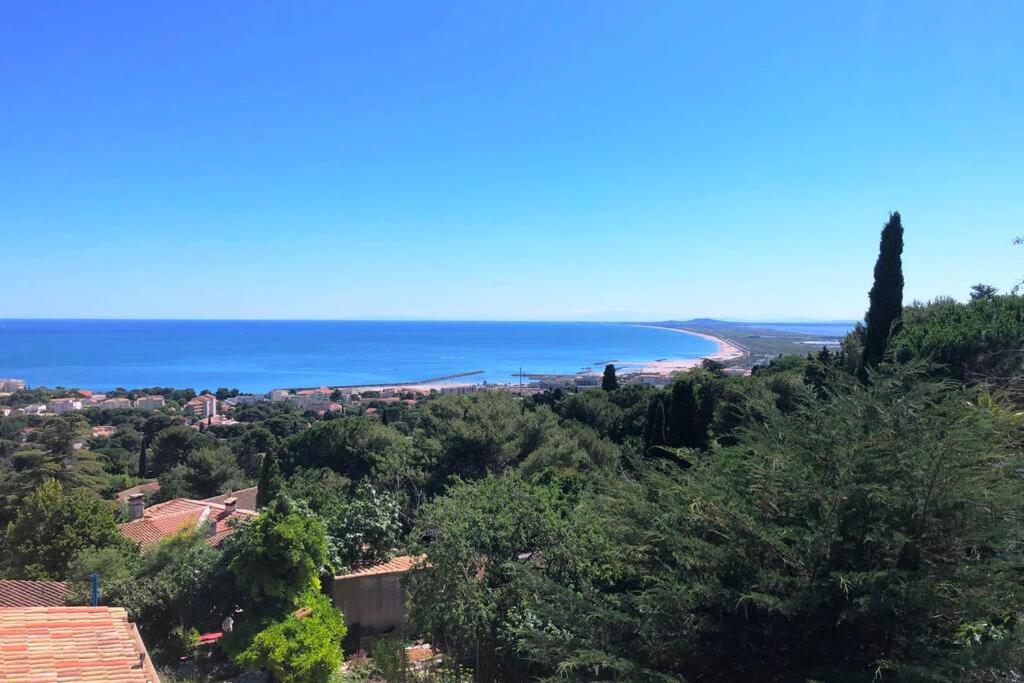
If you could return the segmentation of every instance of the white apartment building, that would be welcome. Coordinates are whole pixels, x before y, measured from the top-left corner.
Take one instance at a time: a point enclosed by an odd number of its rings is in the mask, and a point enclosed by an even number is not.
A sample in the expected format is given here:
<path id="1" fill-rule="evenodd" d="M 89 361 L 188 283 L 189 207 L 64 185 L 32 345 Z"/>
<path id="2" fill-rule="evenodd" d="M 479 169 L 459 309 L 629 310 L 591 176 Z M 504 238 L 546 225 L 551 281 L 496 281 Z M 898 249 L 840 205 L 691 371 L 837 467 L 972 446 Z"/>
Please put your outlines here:
<path id="1" fill-rule="evenodd" d="M 83 405 L 81 400 L 73 398 L 56 398 L 51 401 L 50 406 L 51 411 L 56 414 L 62 414 L 68 412 L 82 409 Z"/>
<path id="2" fill-rule="evenodd" d="M 136 400 L 135 405 L 136 408 L 148 409 L 152 409 L 164 407 L 166 402 L 164 396 L 160 395 L 152 395 L 140 397 Z"/>
<path id="3" fill-rule="evenodd" d="M 26 383 L 24 379 L 4 378 L 0 378 L 0 393 L 11 393 L 26 388 Z"/>
<path id="4" fill-rule="evenodd" d="M 480 391 L 487 391 L 486 387 L 480 385 L 470 384 L 468 385 L 448 385 L 439 387 L 438 392 L 443 395 L 462 394 L 471 394 Z"/>
<path id="5" fill-rule="evenodd" d="M 324 412 L 330 409 L 331 399 L 331 391 L 325 388 L 319 389 L 297 391 L 296 394 L 288 396 L 288 400 L 295 404 L 299 410 L 304 411 Z"/>
<path id="6" fill-rule="evenodd" d="M 240 394 L 229 399 L 234 405 L 248 405 L 268 401 L 267 396 L 263 394 Z"/>
<path id="7" fill-rule="evenodd" d="M 100 404 L 101 407 L 105 409 L 127 409 L 133 407 L 131 402 L 128 398 L 118 397 L 103 400 Z"/>
<path id="8" fill-rule="evenodd" d="M 215 397 L 211 394 L 204 394 L 191 399 L 184 407 L 184 412 L 189 415 L 202 419 L 211 417 L 217 415 L 217 402 Z"/>

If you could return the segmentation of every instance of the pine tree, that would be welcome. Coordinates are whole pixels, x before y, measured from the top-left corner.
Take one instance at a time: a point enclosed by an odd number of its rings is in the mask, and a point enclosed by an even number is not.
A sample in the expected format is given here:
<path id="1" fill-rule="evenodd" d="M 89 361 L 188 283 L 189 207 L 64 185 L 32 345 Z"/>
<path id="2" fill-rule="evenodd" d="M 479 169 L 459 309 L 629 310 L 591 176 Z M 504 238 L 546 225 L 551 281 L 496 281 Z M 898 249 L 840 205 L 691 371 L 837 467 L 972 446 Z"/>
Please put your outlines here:
<path id="1" fill-rule="evenodd" d="M 618 388 L 618 384 L 615 367 L 613 364 L 607 364 L 604 370 L 602 381 L 602 389 L 606 391 L 613 391 Z"/>
<path id="2" fill-rule="evenodd" d="M 280 470 L 276 455 L 273 451 L 268 451 L 263 457 L 258 485 L 257 498 L 257 507 L 261 508 L 268 504 L 277 497 L 281 488 L 281 477 Z"/>
<path id="3" fill-rule="evenodd" d="M 874 282 L 869 294 L 869 308 L 865 316 L 866 330 L 862 364 L 866 367 L 875 366 L 884 358 L 890 336 L 896 331 L 901 316 L 904 281 L 902 270 L 903 232 L 900 214 L 894 211 L 881 232 L 879 255 L 874 268 Z"/>

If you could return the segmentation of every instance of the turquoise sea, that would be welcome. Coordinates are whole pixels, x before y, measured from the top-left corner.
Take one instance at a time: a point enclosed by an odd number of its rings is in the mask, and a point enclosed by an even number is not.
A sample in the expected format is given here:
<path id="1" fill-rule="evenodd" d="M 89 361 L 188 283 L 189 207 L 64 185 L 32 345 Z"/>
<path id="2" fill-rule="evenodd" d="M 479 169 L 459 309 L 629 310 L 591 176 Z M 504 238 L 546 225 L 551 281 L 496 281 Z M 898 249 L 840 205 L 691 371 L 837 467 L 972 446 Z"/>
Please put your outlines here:
<path id="1" fill-rule="evenodd" d="M 237 388 L 245 392 L 267 391 L 272 388 L 410 382 L 481 370 L 465 381 L 512 382 L 520 368 L 527 373 L 573 373 L 585 368 L 600 370 L 606 362 L 629 364 L 668 358 L 698 358 L 714 353 L 717 345 L 700 337 L 672 331 L 619 323 L 336 321 L 0 320 L 0 377 L 24 378 L 31 386 L 61 386 L 101 390 L 157 386 L 200 389 Z"/>

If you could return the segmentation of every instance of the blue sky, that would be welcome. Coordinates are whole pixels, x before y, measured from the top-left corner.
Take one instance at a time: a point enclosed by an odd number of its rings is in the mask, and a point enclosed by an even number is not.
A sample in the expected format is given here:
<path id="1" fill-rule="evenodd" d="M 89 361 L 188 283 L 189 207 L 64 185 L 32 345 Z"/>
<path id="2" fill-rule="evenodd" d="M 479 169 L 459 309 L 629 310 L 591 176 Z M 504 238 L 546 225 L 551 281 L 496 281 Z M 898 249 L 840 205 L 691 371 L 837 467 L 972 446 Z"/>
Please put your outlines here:
<path id="1" fill-rule="evenodd" d="M 220 317 L 507 319 L 655 319 L 709 316 L 755 319 L 850 319 L 863 315 L 879 230 L 890 210 L 900 209 L 905 221 L 907 299 L 964 294 L 979 280 L 1007 288 L 1024 275 L 1024 249 L 1010 244 L 1024 229 L 1024 4 L 1017 2 L 715 2 L 275 3 L 246 1 L 210 3 L 13 2 L 0 5 L 0 252 L 4 272 L 0 317 Z"/>

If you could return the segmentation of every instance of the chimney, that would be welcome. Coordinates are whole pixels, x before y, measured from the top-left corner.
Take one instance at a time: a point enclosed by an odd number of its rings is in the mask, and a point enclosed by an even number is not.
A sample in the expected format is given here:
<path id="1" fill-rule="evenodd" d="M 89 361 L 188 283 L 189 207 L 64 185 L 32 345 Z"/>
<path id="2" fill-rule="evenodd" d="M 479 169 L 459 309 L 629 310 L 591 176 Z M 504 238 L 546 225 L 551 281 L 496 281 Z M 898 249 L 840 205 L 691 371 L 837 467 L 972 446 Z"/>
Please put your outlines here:
<path id="1" fill-rule="evenodd" d="M 237 503 L 237 497 L 232 496 L 224 500 L 224 511 L 227 516 L 235 512 Z"/>
<path id="2" fill-rule="evenodd" d="M 129 495 L 128 501 L 129 521 L 133 521 L 142 518 L 145 506 L 145 499 L 144 495 L 140 493 Z"/>

